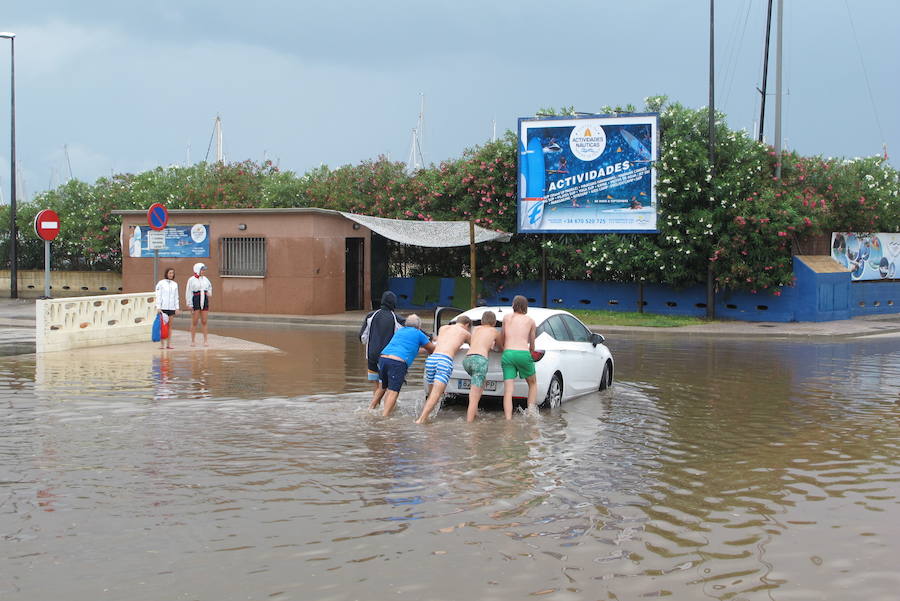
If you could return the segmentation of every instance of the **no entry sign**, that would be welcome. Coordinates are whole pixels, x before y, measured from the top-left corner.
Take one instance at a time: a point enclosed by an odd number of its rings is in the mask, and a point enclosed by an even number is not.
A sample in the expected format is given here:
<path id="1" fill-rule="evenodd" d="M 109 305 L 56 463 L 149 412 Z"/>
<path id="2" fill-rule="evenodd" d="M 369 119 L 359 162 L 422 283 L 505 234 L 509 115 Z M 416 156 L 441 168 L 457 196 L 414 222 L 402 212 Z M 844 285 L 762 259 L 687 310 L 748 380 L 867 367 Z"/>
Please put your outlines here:
<path id="1" fill-rule="evenodd" d="M 35 216 L 34 225 L 35 232 L 38 237 L 45 241 L 51 241 L 56 238 L 60 231 L 60 221 L 58 215 L 55 211 L 47 209 L 48 210 L 42 210 Z"/>
<path id="2" fill-rule="evenodd" d="M 147 216 L 149 227 L 154 230 L 162 230 L 166 228 L 168 217 L 168 212 L 165 206 L 160 203 L 154 203 L 148 208 Z"/>

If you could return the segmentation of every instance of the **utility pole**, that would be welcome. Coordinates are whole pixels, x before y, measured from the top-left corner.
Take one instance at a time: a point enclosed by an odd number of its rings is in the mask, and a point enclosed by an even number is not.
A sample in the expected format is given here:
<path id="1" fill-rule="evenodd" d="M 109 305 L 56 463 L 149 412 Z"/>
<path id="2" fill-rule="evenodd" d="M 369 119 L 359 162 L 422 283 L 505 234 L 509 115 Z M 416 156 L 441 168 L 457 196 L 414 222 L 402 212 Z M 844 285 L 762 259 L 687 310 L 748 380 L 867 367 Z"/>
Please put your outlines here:
<path id="1" fill-rule="evenodd" d="M 15 33 L 9 32 L 0 32 L 0 38 L 10 39 L 10 95 L 11 107 L 10 162 L 11 180 L 9 241 L 10 283 L 10 298 L 14 299 L 18 298 L 17 239 L 17 190 L 16 186 L 17 178 L 16 147 L 15 91 L 15 54 L 14 49 Z"/>
<path id="2" fill-rule="evenodd" d="M 767 95 L 767 78 L 769 58 L 769 51 L 772 13 L 772 6 L 773 0 L 768 0 L 764 54 L 764 58 L 761 95 L 761 108 L 758 135 L 758 141 L 762 143 L 764 136 L 764 130 L 765 114 Z"/>
<path id="3" fill-rule="evenodd" d="M 782 151 L 782 66 L 783 40 L 783 0 L 778 0 L 777 16 L 776 83 L 775 147 L 775 156 L 776 160 L 775 177 L 780 183 L 781 175 Z"/>
<path id="4" fill-rule="evenodd" d="M 709 185 L 710 203 L 714 196 L 716 174 L 715 169 L 715 98 L 714 94 L 715 86 L 714 69 L 715 65 L 714 50 L 714 0 L 710 0 L 709 65 L 709 113 L 708 122 L 710 178 Z M 707 269 L 706 318 L 711 320 L 715 318 L 715 295 L 713 262 L 708 260 Z"/>

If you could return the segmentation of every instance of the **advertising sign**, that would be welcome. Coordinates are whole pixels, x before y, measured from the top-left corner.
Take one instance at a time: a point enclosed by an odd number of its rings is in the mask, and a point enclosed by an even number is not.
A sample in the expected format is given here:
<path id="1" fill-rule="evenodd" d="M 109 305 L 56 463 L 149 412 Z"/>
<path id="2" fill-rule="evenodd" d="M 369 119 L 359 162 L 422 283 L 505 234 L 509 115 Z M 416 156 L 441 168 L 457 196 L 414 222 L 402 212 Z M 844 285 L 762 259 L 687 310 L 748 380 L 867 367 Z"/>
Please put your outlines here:
<path id="1" fill-rule="evenodd" d="M 888 279 L 894 279 L 898 277 L 897 267 L 900 262 L 900 233 L 881 233 L 863 234 L 836 232 L 832 234 L 831 254 L 832 258 L 845 267 L 851 270 L 851 276 L 854 281 L 866 281 Z"/>
<path id="2" fill-rule="evenodd" d="M 565 117 L 542 119 L 519 119 L 518 206 L 517 232 L 522 233 L 595 233 L 608 232 L 655 233 L 657 228 L 656 176 L 655 163 L 658 151 L 658 114 L 653 113 L 618 117 L 601 116 Z"/>
<path id="3" fill-rule="evenodd" d="M 210 257 L 209 224 L 196 224 L 192 226 L 167 226 L 164 230 L 152 233 L 164 235 L 162 244 L 156 239 L 151 247 L 150 236 L 152 229 L 135 226 L 129 241 L 129 257 L 154 257 L 154 246 L 158 247 L 158 256 L 168 258 L 179 258 Z"/>

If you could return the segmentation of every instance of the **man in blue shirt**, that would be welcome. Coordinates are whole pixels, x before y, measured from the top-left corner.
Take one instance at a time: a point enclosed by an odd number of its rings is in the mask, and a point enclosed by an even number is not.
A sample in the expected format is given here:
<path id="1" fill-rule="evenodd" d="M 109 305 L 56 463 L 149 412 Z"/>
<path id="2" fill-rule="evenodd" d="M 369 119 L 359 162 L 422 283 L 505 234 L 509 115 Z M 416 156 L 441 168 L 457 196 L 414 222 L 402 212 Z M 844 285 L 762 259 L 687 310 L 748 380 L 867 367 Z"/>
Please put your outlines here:
<path id="1" fill-rule="evenodd" d="M 435 346 L 426 334 L 420 330 L 421 322 L 417 315 L 413 314 L 406 317 L 406 326 L 397 331 L 382 351 L 378 361 L 379 377 L 381 384 L 370 405 L 370 409 L 376 408 L 384 395 L 384 403 L 383 416 L 389 416 L 393 411 L 407 372 L 419 352 L 420 348 L 424 348 L 429 354 L 433 351 Z"/>

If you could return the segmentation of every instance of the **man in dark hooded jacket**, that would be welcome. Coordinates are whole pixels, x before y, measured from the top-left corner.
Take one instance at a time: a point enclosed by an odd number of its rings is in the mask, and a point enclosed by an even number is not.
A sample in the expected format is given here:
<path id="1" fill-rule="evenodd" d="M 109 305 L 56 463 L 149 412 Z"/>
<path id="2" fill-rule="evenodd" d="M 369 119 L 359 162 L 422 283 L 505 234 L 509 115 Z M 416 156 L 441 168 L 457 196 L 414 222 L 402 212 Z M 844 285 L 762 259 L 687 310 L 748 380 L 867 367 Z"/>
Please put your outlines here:
<path id="1" fill-rule="evenodd" d="M 381 352 L 391 339 L 395 331 L 405 325 L 405 318 L 393 313 L 397 303 L 396 295 L 391 291 L 384 291 L 381 300 L 381 308 L 366 315 L 359 333 L 359 338 L 366 346 L 368 380 L 374 382 L 373 398 L 377 394 L 380 384 L 378 372 L 378 362 Z"/>

